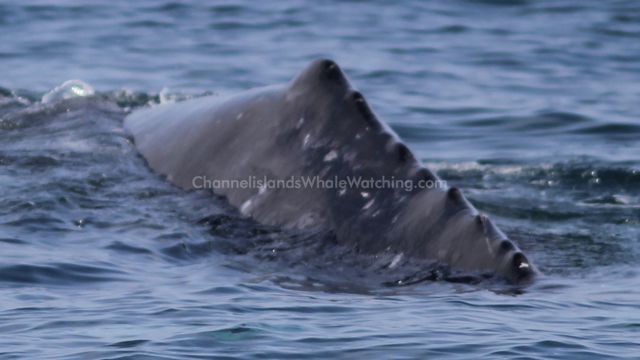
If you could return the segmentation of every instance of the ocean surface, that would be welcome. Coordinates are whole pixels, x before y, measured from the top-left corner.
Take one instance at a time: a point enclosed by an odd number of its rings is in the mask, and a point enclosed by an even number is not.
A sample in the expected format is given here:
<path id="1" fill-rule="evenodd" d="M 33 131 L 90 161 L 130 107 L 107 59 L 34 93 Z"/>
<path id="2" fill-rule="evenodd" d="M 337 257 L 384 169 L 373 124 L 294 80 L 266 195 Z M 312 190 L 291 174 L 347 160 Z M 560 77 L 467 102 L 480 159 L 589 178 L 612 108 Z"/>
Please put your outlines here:
<path id="1" fill-rule="evenodd" d="M 640 1 L 344 1 L 228 2 L 186 1 L 36 1 L 0 1 L 0 359 L 69 359 L 304 358 L 457 359 L 480 358 L 547 359 L 638 359 L 640 345 Z M 457 186 L 515 240 L 544 274 L 531 285 L 517 289 L 484 282 L 421 281 L 407 285 L 371 266 L 365 260 L 316 253 L 312 239 L 293 250 L 282 245 L 285 235 L 242 218 L 221 199 L 206 192 L 184 192 L 150 171 L 122 128 L 123 117 L 136 108 L 211 94 L 229 94 L 257 86 L 287 82 L 310 61 L 324 56 L 335 59 L 378 114 L 404 139 L 420 159 L 453 186 Z"/>

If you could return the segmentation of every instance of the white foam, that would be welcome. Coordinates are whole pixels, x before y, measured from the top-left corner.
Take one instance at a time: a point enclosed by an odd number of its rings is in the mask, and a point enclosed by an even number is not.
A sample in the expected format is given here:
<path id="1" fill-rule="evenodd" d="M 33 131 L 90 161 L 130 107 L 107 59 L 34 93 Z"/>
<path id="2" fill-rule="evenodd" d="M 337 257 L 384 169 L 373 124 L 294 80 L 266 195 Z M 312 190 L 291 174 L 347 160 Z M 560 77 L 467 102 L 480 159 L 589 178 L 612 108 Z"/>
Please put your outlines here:
<path id="1" fill-rule="evenodd" d="M 61 100 L 78 97 L 85 97 L 94 95 L 95 91 L 92 86 L 85 82 L 80 80 L 68 80 L 53 89 L 44 95 L 41 99 L 42 103 L 50 103 Z"/>

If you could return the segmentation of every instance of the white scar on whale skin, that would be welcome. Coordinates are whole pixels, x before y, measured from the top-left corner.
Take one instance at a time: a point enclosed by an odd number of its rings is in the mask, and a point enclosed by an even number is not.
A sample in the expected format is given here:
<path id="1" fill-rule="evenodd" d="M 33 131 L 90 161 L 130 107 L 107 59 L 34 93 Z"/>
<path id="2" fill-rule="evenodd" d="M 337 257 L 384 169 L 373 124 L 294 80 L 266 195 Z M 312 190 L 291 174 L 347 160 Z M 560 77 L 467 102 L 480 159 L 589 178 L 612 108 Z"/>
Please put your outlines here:
<path id="1" fill-rule="evenodd" d="M 324 158 L 324 161 L 327 162 L 331 161 L 337 158 L 338 156 L 337 152 L 334 150 L 332 150 L 326 154 Z"/>
<path id="2" fill-rule="evenodd" d="M 241 213 L 245 215 L 249 215 L 249 211 L 252 204 L 252 199 L 249 199 L 242 204 L 240 208 Z"/>
<path id="3" fill-rule="evenodd" d="M 362 210 L 366 210 L 368 209 L 374 204 L 375 200 L 376 199 L 372 199 L 363 206 Z"/>
<path id="4" fill-rule="evenodd" d="M 388 268 L 392 269 L 396 267 L 399 264 L 403 257 L 403 253 L 399 253 L 394 257 L 392 261 L 388 267 Z"/>

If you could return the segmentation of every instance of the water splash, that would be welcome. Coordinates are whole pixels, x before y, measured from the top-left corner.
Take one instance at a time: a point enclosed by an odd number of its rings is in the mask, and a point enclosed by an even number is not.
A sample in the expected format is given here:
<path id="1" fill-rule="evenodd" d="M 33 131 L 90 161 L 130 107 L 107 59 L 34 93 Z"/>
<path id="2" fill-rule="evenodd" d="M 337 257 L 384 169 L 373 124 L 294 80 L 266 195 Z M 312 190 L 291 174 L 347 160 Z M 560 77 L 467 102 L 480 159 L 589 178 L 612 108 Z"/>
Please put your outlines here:
<path id="1" fill-rule="evenodd" d="M 94 95 L 95 91 L 92 86 L 85 82 L 80 80 L 68 80 L 53 89 L 45 94 L 42 98 L 42 103 L 52 103 L 61 100 L 73 98 L 78 97 L 86 97 Z"/>

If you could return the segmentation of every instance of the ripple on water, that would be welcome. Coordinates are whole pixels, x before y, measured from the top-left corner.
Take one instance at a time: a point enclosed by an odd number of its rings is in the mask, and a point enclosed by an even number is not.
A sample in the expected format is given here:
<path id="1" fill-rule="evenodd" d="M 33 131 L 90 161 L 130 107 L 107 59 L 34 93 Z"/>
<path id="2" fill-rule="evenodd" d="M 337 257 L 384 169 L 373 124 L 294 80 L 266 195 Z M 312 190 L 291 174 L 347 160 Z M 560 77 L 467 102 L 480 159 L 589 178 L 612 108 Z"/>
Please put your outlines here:
<path id="1" fill-rule="evenodd" d="M 25 264 L 7 265 L 0 267 L 0 282 L 13 283 L 21 283 L 51 285 L 63 285 L 68 286 L 86 283 L 96 283 L 118 281 L 124 281 L 126 273 L 115 269 L 115 267 L 107 267 L 91 265 L 82 265 L 74 263 L 52 263 L 43 265 Z"/>

